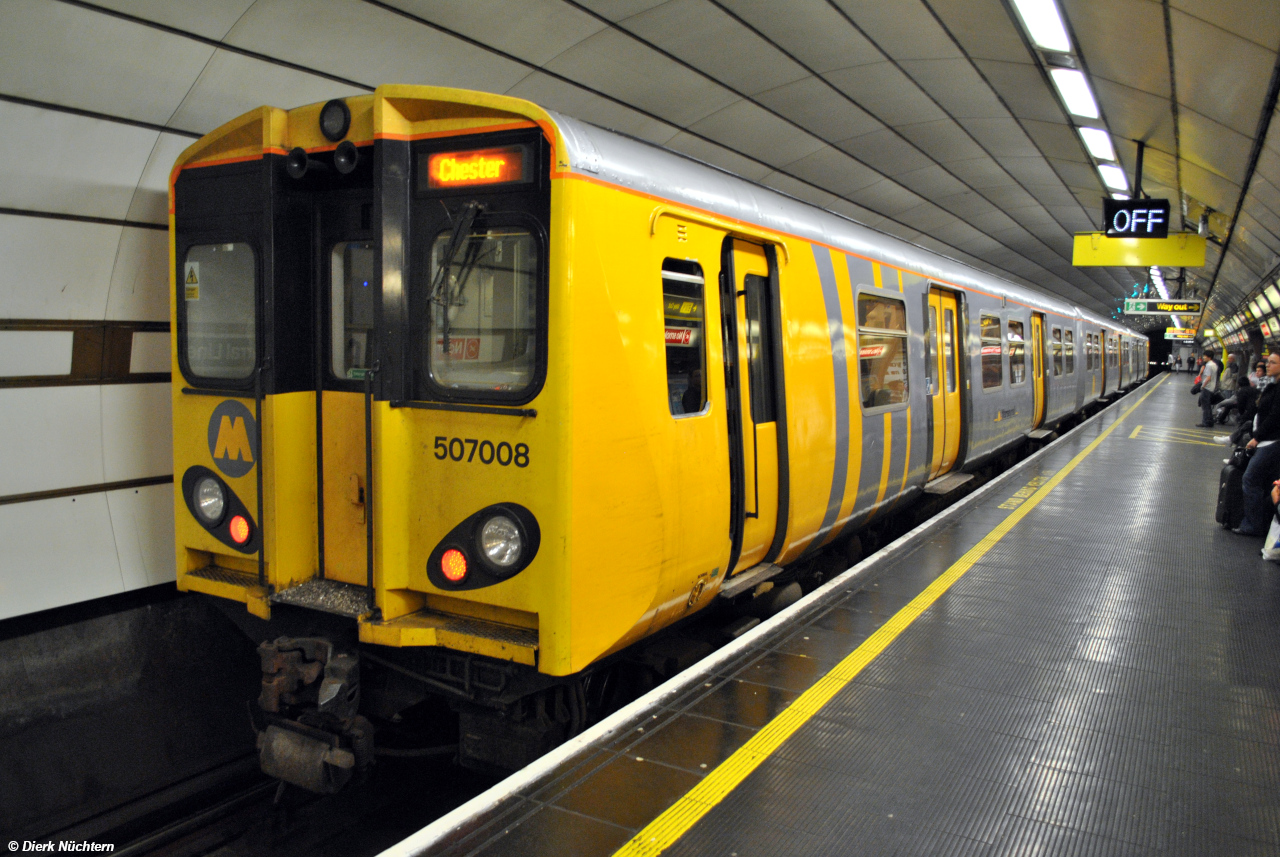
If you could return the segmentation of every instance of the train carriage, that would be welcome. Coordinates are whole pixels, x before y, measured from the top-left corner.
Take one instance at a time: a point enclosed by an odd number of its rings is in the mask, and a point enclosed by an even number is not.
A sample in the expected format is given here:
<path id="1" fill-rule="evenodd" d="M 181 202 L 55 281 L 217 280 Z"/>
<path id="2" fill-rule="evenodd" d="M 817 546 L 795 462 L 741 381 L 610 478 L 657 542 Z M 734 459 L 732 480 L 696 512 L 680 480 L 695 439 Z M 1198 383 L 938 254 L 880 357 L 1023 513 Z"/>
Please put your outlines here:
<path id="1" fill-rule="evenodd" d="M 267 771 L 315 789 L 333 789 L 367 759 L 370 728 L 360 711 L 393 712 L 432 693 L 449 699 L 461 716 L 464 763 L 518 765 L 580 726 L 589 715 L 592 676 L 615 654 L 717 601 L 761 593 L 804 558 L 1023 443 L 1142 378 L 1146 341 L 1113 323 L 691 160 L 508 97 L 429 87 L 383 86 L 371 94 L 286 111 L 262 107 L 212 132 L 181 155 L 171 181 L 175 473 L 179 587 L 247 605 L 237 618 L 263 644 L 262 753 Z"/>

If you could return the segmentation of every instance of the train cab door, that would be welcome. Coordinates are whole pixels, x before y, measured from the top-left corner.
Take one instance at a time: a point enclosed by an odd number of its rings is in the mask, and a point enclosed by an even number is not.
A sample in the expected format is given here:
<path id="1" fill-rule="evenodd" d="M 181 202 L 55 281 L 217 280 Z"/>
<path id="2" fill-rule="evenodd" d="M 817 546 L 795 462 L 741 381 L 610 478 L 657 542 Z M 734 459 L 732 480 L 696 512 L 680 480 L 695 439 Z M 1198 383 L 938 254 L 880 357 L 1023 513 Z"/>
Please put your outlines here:
<path id="1" fill-rule="evenodd" d="M 958 456 L 961 430 L 961 409 L 959 384 L 958 303 L 954 292 L 932 287 L 928 297 L 928 341 L 926 381 L 927 392 L 930 397 L 932 420 L 932 440 L 930 480 L 950 472 Z"/>
<path id="2" fill-rule="evenodd" d="M 773 309 L 775 276 L 771 276 L 770 261 L 763 246 L 727 238 L 722 293 L 723 332 L 727 365 L 737 370 L 726 372 L 726 382 L 736 387 L 736 398 L 730 394 L 729 419 L 734 420 L 735 403 L 740 426 L 741 498 L 740 550 L 731 565 L 731 571 L 750 567 L 766 559 L 774 539 L 778 519 L 779 475 Z"/>
<path id="3" fill-rule="evenodd" d="M 1045 328 L 1043 314 L 1033 312 L 1031 318 L 1032 365 L 1033 409 L 1031 429 L 1039 428 L 1044 418 L 1046 398 L 1046 381 L 1044 345 L 1045 341 Z"/>
<path id="4" fill-rule="evenodd" d="M 373 352 L 374 318 L 378 248 L 373 227 L 372 192 L 347 191 L 317 196 L 313 209 L 315 323 L 316 359 L 315 363 L 318 524 L 317 542 L 322 577 L 363 586 L 367 581 L 366 462 L 364 379 Z"/>

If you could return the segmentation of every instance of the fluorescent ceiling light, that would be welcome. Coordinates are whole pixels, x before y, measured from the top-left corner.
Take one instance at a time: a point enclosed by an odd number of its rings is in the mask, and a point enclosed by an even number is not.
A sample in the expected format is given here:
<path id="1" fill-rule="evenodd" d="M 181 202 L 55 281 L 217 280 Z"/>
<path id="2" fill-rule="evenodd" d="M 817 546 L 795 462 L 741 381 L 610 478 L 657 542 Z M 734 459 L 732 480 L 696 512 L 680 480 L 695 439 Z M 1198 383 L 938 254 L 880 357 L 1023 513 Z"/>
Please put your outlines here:
<path id="1" fill-rule="evenodd" d="M 1078 131 L 1090 153 L 1099 160 L 1114 161 L 1118 160 L 1108 132 L 1104 129 L 1081 127 Z"/>
<path id="2" fill-rule="evenodd" d="M 1259 306 L 1263 308 L 1264 312 L 1268 313 L 1278 308 L 1271 304 L 1265 294 L 1260 293 L 1257 297 L 1256 301 Z"/>
<path id="3" fill-rule="evenodd" d="M 1048 50 L 1064 52 L 1070 51 L 1071 45 L 1061 16 L 1054 0 L 1012 0 L 1024 24 L 1033 43 L 1038 47 Z"/>
<path id="4" fill-rule="evenodd" d="M 1273 308 L 1280 309 L 1280 288 L 1273 284 L 1266 289 L 1265 294 Z"/>
<path id="5" fill-rule="evenodd" d="M 1119 166 L 1105 164 L 1099 166 L 1098 170 L 1106 186 L 1112 189 L 1117 190 L 1124 191 L 1128 189 L 1127 180 L 1123 171 Z"/>
<path id="6" fill-rule="evenodd" d="M 1050 74 L 1062 100 L 1073 115 L 1095 119 L 1100 118 L 1099 110 L 1086 78 L 1080 70 L 1056 68 L 1050 70 Z"/>
<path id="7" fill-rule="evenodd" d="M 1259 310 L 1258 302 L 1255 300 L 1249 304 L 1249 308 L 1253 315 L 1255 319 L 1260 318 L 1265 314 Z"/>
<path id="8" fill-rule="evenodd" d="M 1168 300 L 1169 296 L 1165 282 L 1161 271 L 1158 266 L 1152 266 L 1149 270 L 1150 276 L 1157 289 L 1158 292 L 1163 299 Z"/>
<path id="9" fill-rule="evenodd" d="M 1118 200 L 1126 200 L 1130 199 L 1130 195 L 1126 193 L 1113 192 L 1111 195 L 1112 198 Z"/>

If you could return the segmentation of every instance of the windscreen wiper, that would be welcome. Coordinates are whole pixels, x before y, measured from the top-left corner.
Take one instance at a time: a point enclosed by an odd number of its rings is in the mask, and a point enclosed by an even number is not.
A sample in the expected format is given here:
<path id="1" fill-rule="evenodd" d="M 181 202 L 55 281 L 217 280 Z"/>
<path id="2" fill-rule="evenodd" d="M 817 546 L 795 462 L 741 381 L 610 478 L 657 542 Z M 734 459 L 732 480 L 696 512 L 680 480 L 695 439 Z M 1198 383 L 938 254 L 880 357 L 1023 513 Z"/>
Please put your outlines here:
<path id="1" fill-rule="evenodd" d="M 449 306 L 451 302 L 451 291 L 448 287 L 448 273 L 464 239 L 469 234 L 477 216 L 483 211 L 484 206 L 473 199 L 463 207 L 451 233 L 444 257 L 436 273 L 430 292 L 430 302 L 442 307 L 442 318 L 441 327 L 443 342 L 444 356 L 448 356 L 450 347 L 449 336 Z"/>

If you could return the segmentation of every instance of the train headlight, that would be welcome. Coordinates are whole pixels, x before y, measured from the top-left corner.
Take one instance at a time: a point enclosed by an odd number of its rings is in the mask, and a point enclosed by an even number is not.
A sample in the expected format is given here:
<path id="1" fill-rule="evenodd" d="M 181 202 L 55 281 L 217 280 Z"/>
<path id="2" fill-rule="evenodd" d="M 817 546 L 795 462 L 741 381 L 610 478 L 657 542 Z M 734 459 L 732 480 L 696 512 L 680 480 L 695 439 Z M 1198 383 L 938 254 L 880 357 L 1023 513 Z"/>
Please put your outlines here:
<path id="1" fill-rule="evenodd" d="M 518 563 L 523 553 L 524 542 L 520 528 L 515 521 L 505 515 L 499 514 L 488 519 L 481 528 L 478 536 L 479 546 L 484 557 L 497 571 L 505 571 Z"/>
<path id="2" fill-rule="evenodd" d="M 198 515 L 207 526 L 214 527 L 220 523 L 226 510 L 226 497 L 222 486 L 217 479 L 207 476 L 197 481 L 192 494 L 193 503 Z"/>

